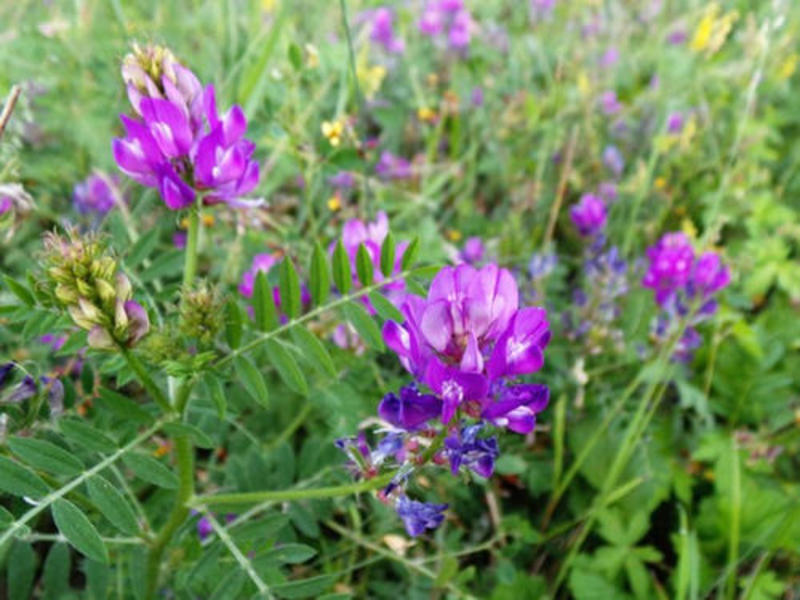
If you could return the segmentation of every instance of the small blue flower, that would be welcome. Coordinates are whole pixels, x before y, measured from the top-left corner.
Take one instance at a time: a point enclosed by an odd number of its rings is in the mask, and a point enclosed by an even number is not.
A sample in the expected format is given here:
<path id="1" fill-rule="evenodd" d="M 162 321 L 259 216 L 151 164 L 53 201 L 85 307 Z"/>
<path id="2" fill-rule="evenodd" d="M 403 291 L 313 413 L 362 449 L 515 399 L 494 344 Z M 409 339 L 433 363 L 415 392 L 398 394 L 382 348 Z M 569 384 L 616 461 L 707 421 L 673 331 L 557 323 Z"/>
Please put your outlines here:
<path id="1" fill-rule="evenodd" d="M 410 536 L 416 537 L 423 533 L 426 529 L 435 529 L 443 522 L 444 518 L 443 511 L 447 509 L 448 504 L 439 504 L 425 503 L 411 500 L 406 496 L 402 496 L 397 500 L 396 511 L 399 517 L 403 520 L 406 530 Z"/>
<path id="2" fill-rule="evenodd" d="M 491 477 L 496 459 L 499 455 L 499 451 L 496 437 L 482 438 L 476 436 L 483 427 L 482 423 L 466 427 L 458 434 L 454 434 L 445 439 L 445 455 L 449 459 L 452 473 L 457 474 L 459 469 L 463 465 L 470 469 L 475 473 L 486 478 Z"/>

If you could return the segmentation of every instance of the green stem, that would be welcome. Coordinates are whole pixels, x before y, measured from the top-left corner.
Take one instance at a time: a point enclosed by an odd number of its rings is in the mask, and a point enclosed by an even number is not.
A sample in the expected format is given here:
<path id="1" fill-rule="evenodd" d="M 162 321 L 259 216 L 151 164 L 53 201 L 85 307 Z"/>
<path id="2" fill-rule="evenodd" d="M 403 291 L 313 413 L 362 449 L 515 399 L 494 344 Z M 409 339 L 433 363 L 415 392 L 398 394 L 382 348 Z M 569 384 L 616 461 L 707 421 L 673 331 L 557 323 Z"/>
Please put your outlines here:
<path id="1" fill-rule="evenodd" d="M 195 205 L 190 209 L 189 218 L 189 226 L 187 234 L 183 280 L 183 286 L 184 290 L 192 284 L 195 278 L 197 270 L 198 254 L 198 242 L 200 226 L 200 214 L 199 205 Z"/>
<path id="2" fill-rule="evenodd" d="M 305 489 L 272 490 L 251 492 L 207 495 L 198 496 L 189 500 L 187 505 L 192 507 L 227 504 L 253 504 L 268 501 L 278 502 L 344 496 L 355 494 L 362 492 L 373 491 L 385 486 L 391 481 L 395 473 L 388 473 L 365 481 L 344 485 Z"/>
<path id="3" fill-rule="evenodd" d="M 120 347 L 120 351 L 129 366 L 134 372 L 139 380 L 153 400 L 157 403 L 164 413 L 168 414 L 172 412 L 172 408 L 168 399 L 154 381 L 141 361 L 128 348 Z"/>
<path id="4" fill-rule="evenodd" d="M 147 560 L 145 599 L 149 600 L 155 597 L 158 583 L 164 550 L 172 539 L 176 531 L 185 521 L 189 514 L 188 500 L 193 496 L 194 488 L 194 450 L 189 436 L 181 435 L 174 439 L 179 481 L 179 485 L 172 510 L 166 522 L 158 534 L 149 552 Z"/>

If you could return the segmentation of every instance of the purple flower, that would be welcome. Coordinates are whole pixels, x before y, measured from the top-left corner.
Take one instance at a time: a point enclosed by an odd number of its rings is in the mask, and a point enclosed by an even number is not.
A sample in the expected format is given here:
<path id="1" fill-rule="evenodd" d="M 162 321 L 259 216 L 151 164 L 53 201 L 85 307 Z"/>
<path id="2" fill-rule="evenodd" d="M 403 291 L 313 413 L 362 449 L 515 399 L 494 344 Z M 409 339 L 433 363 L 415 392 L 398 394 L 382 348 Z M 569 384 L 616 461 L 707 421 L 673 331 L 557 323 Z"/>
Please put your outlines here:
<path id="1" fill-rule="evenodd" d="M 618 62 L 619 58 L 619 52 L 616 46 L 609 46 L 606 50 L 601 57 L 599 61 L 600 66 L 607 69 L 612 67 Z"/>
<path id="2" fill-rule="evenodd" d="M 23 379 L 5 400 L 6 404 L 18 404 L 36 395 L 37 391 L 37 387 L 35 379 L 31 375 L 26 375 Z"/>
<path id="3" fill-rule="evenodd" d="M 707 298 L 714 293 L 727 286 L 730 282 L 730 272 L 727 266 L 723 265 L 718 254 L 711 252 L 706 252 L 699 257 L 695 263 L 693 271 L 689 283 L 692 291 L 698 292 L 703 298 Z"/>
<path id="4" fill-rule="evenodd" d="M 612 182 L 601 182 L 598 186 L 597 191 L 598 195 L 608 204 L 610 204 L 617 200 L 618 194 L 616 185 Z"/>
<path id="5" fill-rule="evenodd" d="M 409 179 L 413 175 L 410 162 L 406 159 L 395 155 L 388 150 L 382 152 L 380 157 L 375 167 L 376 174 L 383 179 Z"/>
<path id="6" fill-rule="evenodd" d="M 43 335 L 39 338 L 39 342 L 51 346 L 52 351 L 56 352 L 61 349 L 67 340 L 67 336 L 60 336 L 53 334 L 49 333 Z"/>
<path id="7" fill-rule="evenodd" d="M 650 266 L 642 281 L 643 286 L 654 290 L 657 303 L 662 306 L 673 297 L 678 290 L 687 284 L 692 273 L 694 258 L 694 252 L 687 236 L 680 232 L 665 234 L 658 243 L 647 250 L 647 256 L 650 262 Z"/>
<path id="8" fill-rule="evenodd" d="M 442 400 L 442 422 L 448 423 L 459 408 L 485 404 L 492 384 L 498 379 L 531 373 L 542 367 L 544 346 L 549 342 L 550 333 L 543 308 L 518 308 L 518 289 L 509 271 L 490 264 L 478 270 L 466 263 L 453 267 L 444 267 L 432 282 L 426 299 L 409 294 L 400 309 L 406 319 L 401 325 L 391 320 L 385 323 L 383 333 L 384 341 L 398 356 L 404 366 L 422 382 L 426 383 Z"/>
<path id="9" fill-rule="evenodd" d="M 530 0 L 530 8 L 532 16 L 535 20 L 549 18 L 556 4 L 556 0 Z"/>
<path id="10" fill-rule="evenodd" d="M 4 197 L 0 197 L 0 216 L 10 211 L 13 205 L 13 199 L 7 196 L 2 196 Z"/>
<path id="11" fill-rule="evenodd" d="M 532 256 L 528 266 L 528 272 L 532 279 L 537 280 L 547 277 L 555 268 L 558 262 L 558 258 L 555 253 L 549 252 L 551 253 L 534 253 Z"/>
<path id="12" fill-rule="evenodd" d="M 398 54 L 403 53 L 405 46 L 404 41 L 400 38 L 396 37 L 394 30 L 394 12 L 389 7 L 380 7 L 371 12 L 371 26 L 370 39 L 382 45 L 388 52 Z"/>
<path id="13" fill-rule="evenodd" d="M 535 428 L 536 414 L 543 411 L 547 407 L 549 399 L 549 390 L 546 385 L 534 384 L 519 384 L 505 387 L 500 392 L 498 401 L 485 406 L 481 416 L 497 426 L 504 427 L 521 434 L 530 433 Z"/>
<path id="14" fill-rule="evenodd" d="M 258 182 L 259 166 L 253 158 L 254 144 L 244 138 L 247 123 L 243 110 L 237 105 L 221 116 L 217 112 L 214 86 L 210 84 L 203 89 L 193 73 L 176 62 L 168 51 L 149 49 L 144 53 L 137 49 L 137 55 L 126 58 L 123 72 L 132 106 L 142 120 L 120 115 L 127 135 L 112 142 L 112 152 L 121 171 L 142 185 L 157 188 L 168 209 L 177 210 L 191 206 L 199 193 L 208 204 L 225 202 L 238 207 L 249 204 L 241 198 L 254 189 Z M 160 78 L 155 78 L 144 67 L 160 72 Z"/>
<path id="15" fill-rule="evenodd" d="M 440 415 L 442 408 L 442 401 L 435 396 L 427 394 L 421 394 L 414 384 L 401 387 L 399 396 L 393 393 L 386 394 L 378 406 L 378 413 L 381 418 L 397 428 L 411 431 L 419 428 L 426 422 Z"/>
<path id="16" fill-rule="evenodd" d="M 483 427 L 482 423 L 463 428 L 460 432 L 455 432 L 444 440 L 444 454 L 450 462 L 452 474 L 456 475 L 462 465 L 483 477 L 488 478 L 493 474 L 496 459 L 499 455 L 499 451 L 496 437 L 478 438 L 477 435 Z"/>
<path id="17" fill-rule="evenodd" d="M 478 86 L 473 88 L 471 95 L 471 103 L 473 107 L 481 107 L 484 103 L 484 92 L 482 88 Z"/>
<path id="18" fill-rule="evenodd" d="M 667 37 L 668 43 L 672 45 L 679 45 L 684 44 L 687 38 L 687 34 L 685 30 L 681 28 L 671 31 Z"/>
<path id="19" fill-rule="evenodd" d="M 580 198 L 579 202 L 570 209 L 570 216 L 573 223 L 581 236 L 592 236 L 602 231 L 606 224 L 607 216 L 606 206 L 601 198 L 593 194 L 585 194 Z"/>
<path id="20" fill-rule="evenodd" d="M 671 134 L 676 134 L 680 133 L 683 129 L 684 125 L 684 118 L 682 113 L 676 111 L 672 113 L 668 116 L 667 123 L 667 131 Z"/>
<path id="21" fill-rule="evenodd" d="M 460 255 L 461 259 L 465 262 L 473 265 L 479 262 L 483 259 L 485 252 L 485 248 L 481 238 L 476 236 L 477 237 L 471 237 L 466 240 Z"/>
<path id="22" fill-rule="evenodd" d="M 444 518 L 443 511 L 447 509 L 448 504 L 438 504 L 426 503 L 410 500 L 407 496 L 403 495 L 398 498 L 396 505 L 396 511 L 399 517 L 403 520 L 406 530 L 410 536 L 416 537 L 423 533 L 426 529 L 435 529 L 443 522 Z"/>
<path id="23" fill-rule="evenodd" d="M 446 31 L 449 46 L 454 49 L 461 50 L 467 47 L 470 43 L 473 26 L 473 22 L 470 12 L 465 8 L 462 0 L 429 0 L 426 4 L 418 23 L 420 32 L 431 37 L 435 37 Z"/>
<path id="24" fill-rule="evenodd" d="M 622 105 L 618 100 L 616 92 L 612 91 L 604 91 L 600 97 L 600 104 L 603 111 L 606 115 L 613 115 L 618 113 L 622 109 Z"/>
<path id="25" fill-rule="evenodd" d="M 213 527 L 211 523 L 207 517 L 203 516 L 197 521 L 196 528 L 197 526 L 197 534 L 201 541 L 205 539 L 209 535 L 213 533 Z"/>
<path id="26" fill-rule="evenodd" d="M 7 362 L 9 363 L 0 364 L 0 389 L 1 389 L 9 375 L 13 371 L 15 364 L 12 362 Z"/>
<path id="27" fill-rule="evenodd" d="M 347 189 L 352 188 L 355 184 L 355 179 L 352 173 L 348 171 L 339 171 L 338 173 L 328 178 L 328 183 L 332 186 L 339 189 Z"/>
<path id="28" fill-rule="evenodd" d="M 119 178 L 115 175 L 110 176 L 104 173 L 96 172 L 80 183 L 75 186 L 73 193 L 73 202 L 76 209 L 80 214 L 86 214 L 93 213 L 101 216 L 107 213 L 118 202 L 124 201 L 119 186 Z"/>
<path id="29" fill-rule="evenodd" d="M 618 177 L 621 175 L 625 167 L 625 162 L 623 157 L 618 148 L 612 145 L 608 145 L 604 150 L 603 155 L 603 164 L 613 173 Z"/>

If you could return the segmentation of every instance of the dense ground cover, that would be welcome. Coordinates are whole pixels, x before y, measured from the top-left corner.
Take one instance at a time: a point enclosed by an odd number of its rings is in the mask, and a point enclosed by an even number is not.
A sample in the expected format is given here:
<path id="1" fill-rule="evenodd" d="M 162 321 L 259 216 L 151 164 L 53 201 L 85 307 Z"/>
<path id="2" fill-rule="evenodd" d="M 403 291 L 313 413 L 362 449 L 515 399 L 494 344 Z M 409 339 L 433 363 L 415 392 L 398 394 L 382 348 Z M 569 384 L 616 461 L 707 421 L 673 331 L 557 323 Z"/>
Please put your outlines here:
<path id="1" fill-rule="evenodd" d="M 793 598 L 800 594 L 800 268 L 799 9 L 792 1 L 428 0 L 393 2 L 294 0 L 167 2 L 85 0 L 80 2 L 11 2 L 0 5 L 0 159 L 0 578 L 7 598 L 681 598 Z"/>

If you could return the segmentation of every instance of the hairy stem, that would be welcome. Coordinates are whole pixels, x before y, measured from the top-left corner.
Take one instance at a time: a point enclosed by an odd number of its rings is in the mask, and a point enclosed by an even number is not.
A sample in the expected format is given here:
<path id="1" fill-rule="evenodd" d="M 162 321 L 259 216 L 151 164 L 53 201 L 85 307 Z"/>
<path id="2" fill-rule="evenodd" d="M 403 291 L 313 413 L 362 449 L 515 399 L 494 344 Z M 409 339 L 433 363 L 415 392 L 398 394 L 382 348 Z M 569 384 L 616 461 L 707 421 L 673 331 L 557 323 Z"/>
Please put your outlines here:
<path id="1" fill-rule="evenodd" d="M 192 207 L 189 214 L 189 224 L 186 241 L 184 271 L 183 276 L 183 286 L 184 290 L 191 286 L 195 278 L 197 270 L 198 254 L 198 242 L 200 226 L 200 211 L 199 204 Z"/>
<path id="2" fill-rule="evenodd" d="M 161 409 L 164 413 L 168 414 L 172 412 L 172 407 L 166 396 L 156 384 L 141 361 L 128 348 L 120 347 L 120 351 L 129 366 L 134 372 L 140 382 L 145 388 L 148 393 Z"/>

